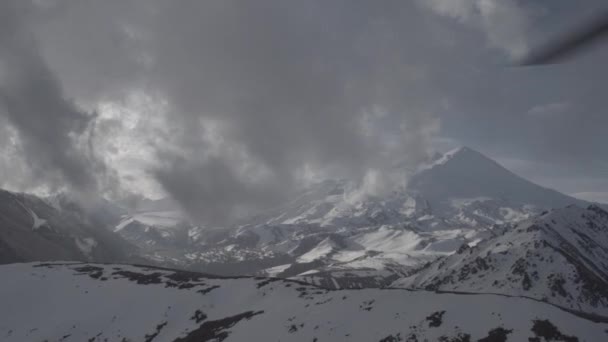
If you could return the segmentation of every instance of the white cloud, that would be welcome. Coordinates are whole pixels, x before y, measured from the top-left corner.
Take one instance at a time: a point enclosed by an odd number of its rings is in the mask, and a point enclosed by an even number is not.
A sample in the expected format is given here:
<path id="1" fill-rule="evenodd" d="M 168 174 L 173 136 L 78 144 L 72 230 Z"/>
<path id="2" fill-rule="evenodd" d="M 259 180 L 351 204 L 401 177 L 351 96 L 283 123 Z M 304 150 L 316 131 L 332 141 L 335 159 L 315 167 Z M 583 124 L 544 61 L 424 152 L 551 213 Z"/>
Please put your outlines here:
<path id="1" fill-rule="evenodd" d="M 98 115 L 90 133 L 95 151 L 108 167 L 112 168 L 116 173 L 123 189 L 155 198 L 164 195 L 160 187 L 148 173 L 149 169 L 153 167 L 157 161 L 155 152 L 157 145 L 167 146 L 169 134 L 167 122 L 167 103 L 161 96 L 148 94 L 144 92 L 136 91 L 127 95 L 122 100 L 114 99 L 99 103 L 96 108 Z"/>

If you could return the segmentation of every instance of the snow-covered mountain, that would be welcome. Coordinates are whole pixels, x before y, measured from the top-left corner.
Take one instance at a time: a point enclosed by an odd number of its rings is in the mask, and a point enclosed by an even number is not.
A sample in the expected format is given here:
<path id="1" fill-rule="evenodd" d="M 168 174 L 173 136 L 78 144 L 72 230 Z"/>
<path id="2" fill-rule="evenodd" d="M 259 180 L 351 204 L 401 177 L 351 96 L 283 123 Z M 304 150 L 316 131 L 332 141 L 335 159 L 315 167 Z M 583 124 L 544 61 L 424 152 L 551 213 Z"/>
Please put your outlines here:
<path id="1" fill-rule="evenodd" d="M 421 271 L 410 277 L 396 281 L 393 287 L 422 288 L 429 290 L 454 291 L 477 293 L 496 293 L 517 296 L 526 296 L 556 304 L 567 308 L 608 315 L 608 212 L 593 204 L 585 209 L 575 206 L 549 211 L 533 219 L 523 222 L 499 235 L 481 242 L 472 248 L 464 244 L 455 254 L 440 259 L 430 264 Z"/>
<path id="2" fill-rule="evenodd" d="M 261 214 L 236 227 L 216 229 L 189 224 L 177 211 L 157 205 L 153 209 L 124 216 L 113 230 L 140 248 L 148 259 L 168 266 L 227 275 L 252 274 L 295 278 L 327 287 L 384 287 L 399 278 L 408 276 L 425 264 L 455 252 L 463 244 L 474 245 L 484 239 L 497 235 L 517 223 L 533 217 L 546 210 L 572 204 L 589 205 L 582 201 L 536 185 L 512 173 L 478 152 L 467 148 L 459 148 L 443 155 L 411 174 L 407 187 L 395 187 L 391 192 L 380 195 L 362 195 L 358 184 L 344 180 L 328 180 L 313 186 L 282 206 Z"/>
<path id="3" fill-rule="evenodd" d="M 478 152 L 467 147 L 463 147 L 449 152 L 411 177 L 408 186 L 408 190 L 417 193 L 426 199 L 432 207 L 442 210 L 450 210 L 458 199 L 489 199 L 503 201 L 508 204 L 525 205 L 547 208 L 558 208 L 573 204 L 578 204 L 584 202 L 552 190 L 539 186 L 515 174 Z"/>
<path id="4" fill-rule="evenodd" d="M 567 311 L 552 305 L 524 298 L 489 295 L 440 294 L 432 292 L 382 289 L 344 290 L 331 291 L 294 281 L 264 278 L 220 278 L 196 273 L 132 266 L 71 263 L 49 263 L 45 264 L 16 264 L 0 266 L 3 280 L 0 284 L 0 335 L 3 341 L 147 341 L 151 342 L 174 341 L 184 342 L 221 341 L 415 341 L 480 342 L 503 341 L 604 341 L 608 336 L 608 320 L 604 317 L 588 315 L 574 311 Z"/>
<path id="5" fill-rule="evenodd" d="M 131 258 L 131 254 L 136 252 L 135 248 L 116 235 L 90 221 L 71 211 L 58 210 L 46 201 L 35 196 L 16 193 L 0 190 L 0 263 L 49 260 L 79 260 L 86 261 L 90 260 L 110 262 L 140 260 Z"/>

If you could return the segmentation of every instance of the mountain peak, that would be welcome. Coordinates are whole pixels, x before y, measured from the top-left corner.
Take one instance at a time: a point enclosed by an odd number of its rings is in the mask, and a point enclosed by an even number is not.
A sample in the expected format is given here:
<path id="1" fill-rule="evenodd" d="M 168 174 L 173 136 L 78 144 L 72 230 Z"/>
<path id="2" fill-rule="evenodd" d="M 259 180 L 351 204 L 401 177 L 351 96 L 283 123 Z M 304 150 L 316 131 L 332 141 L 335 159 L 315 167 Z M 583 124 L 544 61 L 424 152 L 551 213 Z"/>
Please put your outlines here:
<path id="1" fill-rule="evenodd" d="M 408 184 L 408 190 L 417 193 L 429 201 L 432 206 L 441 207 L 450 206 L 451 201 L 458 199 L 474 199 L 478 198 L 504 200 L 514 203 L 553 208 L 565 206 L 571 204 L 583 204 L 583 202 L 550 189 L 539 186 L 515 174 L 481 153 L 468 147 L 461 147 L 448 152 L 428 166 L 421 168 L 410 180 Z"/>
<path id="2" fill-rule="evenodd" d="M 475 153 L 480 153 L 467 146 L 462 146 L 452 150 L 449 152 L 447 153 L 456 154 Z"/>
<path id="3" fill-rule="evenodd" d="M 486 156 L 482 153 L 472 148 L 465 146 L 463 146 L 452 150 L 445 154 L 451 154 L 453 159 L 454 158 L 463 158 L 467 157 L 472 158 L 479 158 L 487 160 L 495 163 L 495 161 L 490 158 Z"/>
<path id="4" fill-rule="evenodd" d="M 444 165 L 447 163 L 456 161 L 460 159 L 475 159 L 475 158 L 483 160 L 484 159 L 493 162 L 491 159 L 485 156 L 481 153 L 475 150 L 465 146 L 463 146 L 458 148 L 451 150 L 434 158 L 430 164 L 423 166 L 420 170 L 422 171 L 430 169 L 440 165 Z"/>

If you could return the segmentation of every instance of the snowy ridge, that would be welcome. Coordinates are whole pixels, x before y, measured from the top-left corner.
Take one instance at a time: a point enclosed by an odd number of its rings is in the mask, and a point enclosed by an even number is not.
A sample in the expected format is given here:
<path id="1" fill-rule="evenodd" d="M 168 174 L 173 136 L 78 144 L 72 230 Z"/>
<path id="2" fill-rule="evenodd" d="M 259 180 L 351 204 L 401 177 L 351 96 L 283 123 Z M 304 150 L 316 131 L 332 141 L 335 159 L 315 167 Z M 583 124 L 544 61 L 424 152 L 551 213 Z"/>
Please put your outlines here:
<path id="1" fill-rule="evenodd" d="M 496 293 L 519 296 L 527 296 L 573 309 L 608 315 L 608 213 L 597 206 L 590 206 L 585 209 L 573 206 L 544 213 L 539 217 L 522 223 L 498 236 L 481 242 L 472 248 L 465 245 L 452 255 L 433 262 L 420 272 L 407 278 L 396 281 L 392 286 L 434 290 L 482 293 Z"/>
<path id="2" fill-rule="evenodd" d="M 5 342 L 40 341 L 166 341 L 196 342 L 216 341 L 476 341 L 601 341 L 606 339 L 608 326 L 602 318 L 587 317 L 568 312 L 547 304 L 527 299 L 488 295 L 438 294 L 434 292 L 372 289 L 331 291 L 293 281 L 259 278 L 219 278 L 196 273 L 132 266 L 71 263 L 17 264 L 0 266 L 0 271 L 9 281 L 0 282 L 0 298 L 5 313 L 0 321 L 0 335 Z M 61 304 L 61 312 L 55 309 Z"/>

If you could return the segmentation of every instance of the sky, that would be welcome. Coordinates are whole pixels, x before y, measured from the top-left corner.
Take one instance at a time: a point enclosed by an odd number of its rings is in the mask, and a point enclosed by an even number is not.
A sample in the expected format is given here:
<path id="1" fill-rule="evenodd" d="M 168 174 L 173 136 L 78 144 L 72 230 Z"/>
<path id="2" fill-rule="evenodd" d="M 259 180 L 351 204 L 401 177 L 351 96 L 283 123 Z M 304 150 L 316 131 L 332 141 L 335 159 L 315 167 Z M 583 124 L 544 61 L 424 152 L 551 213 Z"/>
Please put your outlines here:
<path id="1" fill-rule="evenodd" d="M 371 179 L 397 166 L 423 164 L 433 153 L 466 144 L 534 182 L 588 199 L 608 202 L 608 151 L 605 147 L 608 118 L 606 99 L 608 44 L 599 45 L 568 63 L 538 67 L 516 67 L 514 62 L 539 45 L 608 8 L 601 0 L 552 0 L 540 1 L 500 0 L 287 0 L 103 0 L 3 0 L 0 4 L 0 188 L 39 193 L 69 190 L 86 196 L 101 195 L 128 203 L 143 197 L 171 196 L 194 218 L 219 223 L 282 202 L 301 187 L 324 178 Z"/>

